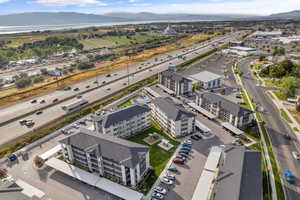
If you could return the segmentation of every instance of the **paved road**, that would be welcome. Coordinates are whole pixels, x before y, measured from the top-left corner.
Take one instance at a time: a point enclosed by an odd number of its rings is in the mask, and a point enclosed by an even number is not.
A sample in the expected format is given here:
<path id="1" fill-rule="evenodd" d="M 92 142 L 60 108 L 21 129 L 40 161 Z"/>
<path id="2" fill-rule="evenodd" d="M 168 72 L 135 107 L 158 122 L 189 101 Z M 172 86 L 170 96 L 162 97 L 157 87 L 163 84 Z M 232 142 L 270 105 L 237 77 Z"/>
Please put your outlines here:
<path id="1" fill-rule="evenodd" d="M 223 42 L 227 42 L 233 38 L 238 36 L 240 34 L 234 34 L 229 36 L 219 38 L 212 41 L 186 48 L 172 53 L 173 59 L 170 61 L 160 64 L 161 60 L 166 60 L 169 55 L 165 55 L 156 60 L 155 59 L 130 67 L 130 72 L 137 72 L 140 67 L 147 68 L 144 66 L 149 66 L 157 63 L 150 72 L 149 70 L 142 71 L 129 78 L 130 84 L 133 84 L 167 69 L 171 65 L 177 65 L 185 61 L 176 57 L 176 55 L 189 52 L 190 51 L 192 52 L 186 55 L 186 61 L 214 48 L 211 44 L 212 42 L 215 44 L 222 40 Z M 59 104 L 54 105 L 44 110 L 42 115 L 38 115 L 32 114 L 20 119 L 31 119 L 35 121 L 35 127 L 29 128 L 20 125 L 18 121 L 14 121 L 5 125 L 0 128 L 1 138 L 0 145 L 20 136 L 57 118 L 66 114 L 60 107 L 76 100 L 74 98 Z M 128 86 L 123 84 L 128 82 L 127 78 L 123 78 L 106 86 L 98 88 L 90 92 L 83 94 L 83 98 L 89 100 L 89 102 L 95 101 L 111 94 L 116 91 L 117 91 Z M 0 120 L 5 120 L 30 111 L 40 108 L 45 105 L 38 104 L 33 106 L 29 100 L 0 110 Z M 55 92 L 37 99 L 39 100 L 44 99 L 46 103 L 51 104 L 54 98 L 64 99 L 77 93 L 73 91 L 57 91 Z M 111 79 L 116 79 L 127 74 L 127 69 L 123 69 L 116 72 L 112 73 L 112 77 L 109 78 L 104 75 L 97 77 L 100 84 L 104 81 L 108 81 Z M 92 86 L 95 79 L 92 79 L 72 86 L 73 88 L 78 87 L 83 91 L 87 85 Z"/>
<path id="2" fill-rule="evenodd" d="M 291 153 L 293 151 L 299 151 L 300 144 L 297 140 L 295 135 L 286 122 L 281 119 L 280 114 L 275 106 L 269 98 L 266 93 L 265 89 L 256 85 L 256 80 L 250 75 L 249 64 L 252 59 L 245 59 L 239 65 L 241 69 L 245 74 L 242 80 L 244 84 L 246 89 L 250 94 L 256 103 L 265 108 L 266 112 L 262 113 L 266 123 L 266 127 L 269 133 L 277 159 L 278 160 L 281 172 L 286 169 L 290 169 L 294 174 L 296 178 L 296 183 L 293 185 L 288 183 L 284 180 L 284 185 L 288 199 L 293 200 L 300 199 L 300 172 L 299 170 L 300 162 L 294 159 Z M 283 134 L 289 134 L 293 139 L 289 141 L 284 138 Z M 284 176 L 281 177 L 284 179 Z"/>

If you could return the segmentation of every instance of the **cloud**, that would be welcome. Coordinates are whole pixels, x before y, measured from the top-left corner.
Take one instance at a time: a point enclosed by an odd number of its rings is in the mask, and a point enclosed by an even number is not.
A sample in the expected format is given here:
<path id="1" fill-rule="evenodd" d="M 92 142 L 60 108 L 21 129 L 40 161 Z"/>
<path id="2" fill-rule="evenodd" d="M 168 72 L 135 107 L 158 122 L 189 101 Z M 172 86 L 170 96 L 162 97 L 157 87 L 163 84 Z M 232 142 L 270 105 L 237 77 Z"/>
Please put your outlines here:
<path id="1" fill-rule="evenodd" d="M 106 6 L 107 4 L 98 0 L 38 0 L 35 2 L 49 6 L 66 6 L 75 5 L 82 6 L 91 5 Z"/>
<path id="2" fill-rule="evenodd" d="M 0 3 L 4 3 L 9 1 L 11 0 L 0 0 Z"/>
<path id="3" fill-rule="evenodd" d="M 128 0 L 129 3 L 134 3 L 138 0 Z"/>

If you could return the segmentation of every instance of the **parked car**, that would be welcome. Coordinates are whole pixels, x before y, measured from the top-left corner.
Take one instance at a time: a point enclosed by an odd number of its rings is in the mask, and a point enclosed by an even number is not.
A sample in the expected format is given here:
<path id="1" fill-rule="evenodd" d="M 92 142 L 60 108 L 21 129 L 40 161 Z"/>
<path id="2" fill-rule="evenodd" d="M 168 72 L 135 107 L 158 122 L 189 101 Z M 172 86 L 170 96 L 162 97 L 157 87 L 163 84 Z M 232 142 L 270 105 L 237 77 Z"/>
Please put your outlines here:
<path id="1" fill-rule="evenodd" d="M 161 182 L 167 185 L 172 185 L 173 183 L 173 181 L 168 179 L 163 178 L 162 180 L 161 178 Z"/>
<path id="2" fill-rule="evenodd" d="M 102 112 L 101 110 L 97 110 L 95 113 L 95 115 L 100 116 Z"/>
<path id="3" fill-rule="evenodd" d="M 295 159 L 298 160 L 300 159 L 300 153 L 293 151 L 292 154 Z"/>
<path id="4" fill-rule="evenodd" d="M 154 191 L 161 194 L 165 195 L 167 192 L 168 191 L 164 188 L 158 186 L 154 188 Z"/>
<path id="5" fill-rule="evenodd" d="M 36 103 L 38 101 L 35 99 L 30 102 L 32 103 Z"/>
<path id="6" fill-rule="evenodd" d="M 176 158 L 179 158 L 185 161 L 187 157 L 179 154 L 178 155 L 177 153 Z"/>
<path id="7" fill-rule="evenodd" d="M 185 150 L 190 151 L 191 149 L 191 148 L 187 146 L 183 146 L 179 149 L 181 150 Z"/>
<path id="8" fill-rule="evenodd" d="M 175 173 L 179 171 L 178 170 L 176 167 L 170 167 L 169 166 L 168 171 L 175 172 Z"/>
<path id="9" fill-rule="evenodd" d="M 198 138 L 200 141 L 202 138 L 203 137 L 197 134 L 194 134 L 194 137 Z"/>
<path id="10" fill-rule="evenodd" d="M 175 180 L 176 179 L 174 175 L 165 174 L 163 177 L 164 178 L 166 178 L 170 180 Z"/>
<path id="11" fill-rule="evenodd" d="M 152 192 L 152 197 L 159 199 L 163 199 L 164 197 L 162 194 L 155 192 L 153 194 Z"/>
<path id="12" fill-rule="evenodd" d="M 183 160 L 179 158 L 174 158 L 173 161 L 173 163 L 180 164 L 184 164 L 184 160 Z"/>
<path id="13" fill-rule="evenodd" d="M 188 158 L 188 154 L 187 154 L 183 152 L 179 152 L 178 155 L 180 155 L 186 158 Z"/>
<path id="14" fill-rule="evenodd" d="M 192 145 L 192 141 L 188 139 L 186 140 L 184 140 L 183 144 Z"/>
<path id="15" fill-rule="evenodd" d="M 189 137 L 192 139 L 198 141 L 199 139 L 199 138 L 193 135 Z"/>
<path id="16" fill-rule="evenodd" d="M 14 154 L 13 154 L 9 156 L 9 160 L 12 162 L 16 160 L 17 160 L 17 156 Z"/>
<path id="17" fill-rule="evenodd" d="M 284 173 L 286 181 L 290 183 L 294 183 L 295 181 L 295 179 L 291 171 L 287 169 L 284 171 Z"/>
<path id="18" fill-rule="evenodd" d="M 33 120 L 26 120 L 25 125 L 28 127 L 30 127 L 34 125 L 35 124 Z"/>
<path id="19" fill-rule="evenodd" d="M 187 150 L 180 150 L 179 153 L 183 153 L 188 155 L 189 153 L 189 151 Z"/>
<path id="20" fill-rule="evenodd" d="M 55 98 L 52 102 L 54 103 L 58 101 L 58 98 Z"/>

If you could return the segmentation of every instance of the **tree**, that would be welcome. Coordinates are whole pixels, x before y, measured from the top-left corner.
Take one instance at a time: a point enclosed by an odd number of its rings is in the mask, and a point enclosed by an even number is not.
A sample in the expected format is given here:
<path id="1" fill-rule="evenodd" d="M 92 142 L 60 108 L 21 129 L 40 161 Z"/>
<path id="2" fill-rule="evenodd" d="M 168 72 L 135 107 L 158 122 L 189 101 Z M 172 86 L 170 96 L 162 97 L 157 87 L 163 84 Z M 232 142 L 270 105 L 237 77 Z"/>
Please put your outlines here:
<path id="1" fill-rule="evenodd" d="M 16 83 L 15 83 L 17 88 L 24 88 L 29 86 L 32 82 L 33 81 L 29 78 L 25 77 L 26 78 L 22 78 L 16 81 Z"/>
<path id="2" fill-rule="evenodd" d="M 300 112 L 300 104 L 297 104 L 296 107 L 296 111 L 299 112 Z"/>
<path id="3" fill-rule="evenodd" d="M 266 55 L 265 54 L 261 54 L 259 57 L 259 61 L 264 61 L 266 59 Z"/>
<path id="4" fill-rule="evenodd" d="M 199 90 L 201 86 L 200 83 L 201 82 L 197 82 L 193 84 L 193 91 L 198 90 Z"/>
<path id="5" fill-rule="evenodd" d="M 36 167 L 40 168 L 44 165 L 44 161 L 41 157 L 37 156 L 34 158 L 34 162 L 36 166 Z"/>
<path id="6" fill-rule="evenodd" d="M 287 98 L 292 97 L 296 94 L 295 93 L 296 88 L 300 88 L 300 79 L 295 77 L 283 77 L 281 81 L 281 87 L 280 92 L 282 96 L 286 99 Z"/>

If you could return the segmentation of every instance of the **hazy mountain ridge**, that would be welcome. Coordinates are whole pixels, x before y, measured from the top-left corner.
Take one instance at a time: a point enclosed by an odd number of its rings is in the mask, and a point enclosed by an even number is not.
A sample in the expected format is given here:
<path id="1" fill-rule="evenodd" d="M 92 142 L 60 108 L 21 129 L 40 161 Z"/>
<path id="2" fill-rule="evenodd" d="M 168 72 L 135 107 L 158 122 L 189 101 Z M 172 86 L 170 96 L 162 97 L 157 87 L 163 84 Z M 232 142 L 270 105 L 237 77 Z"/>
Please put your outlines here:
<path id="1" fill-rule="evenodd" d="M 90 23 L 101 23 L 124 22 L 153 21 L 188 21 L 217 21 L 234 20 L 269 19 L 300 19 L 300 10 L 296 10 L 290 12 L 274 14 L 267 16 L 242 15 L 230 14 L 210 14 L 212 15 L 204 14 L 159 14 L 147 12 L 133 13 L 121 12 L 107 13 L 102 15 L 94 14 L 87 14 L 72 12 L 39 12 L 25 13 L 4 15 L 0 15 L 0 26 L 17 26 L 40 25 L 60 25 L 67 24 Z"/>

